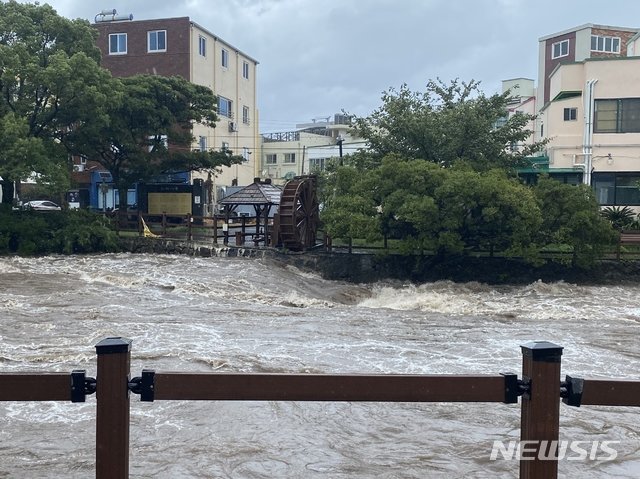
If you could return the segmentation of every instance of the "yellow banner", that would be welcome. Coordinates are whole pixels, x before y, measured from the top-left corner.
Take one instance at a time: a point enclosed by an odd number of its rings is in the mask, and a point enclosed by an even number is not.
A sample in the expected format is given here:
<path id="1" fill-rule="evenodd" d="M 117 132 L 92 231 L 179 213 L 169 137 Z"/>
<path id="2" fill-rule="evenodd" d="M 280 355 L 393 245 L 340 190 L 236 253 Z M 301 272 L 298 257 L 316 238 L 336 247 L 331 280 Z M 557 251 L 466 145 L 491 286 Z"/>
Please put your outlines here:
<path id="1" fill-rule="evenodd" d="M 192 200 L 191 193 L 148 193 L 148 214 L 159 215 L 163 213 L 177 215 L 192 214 Z"/>

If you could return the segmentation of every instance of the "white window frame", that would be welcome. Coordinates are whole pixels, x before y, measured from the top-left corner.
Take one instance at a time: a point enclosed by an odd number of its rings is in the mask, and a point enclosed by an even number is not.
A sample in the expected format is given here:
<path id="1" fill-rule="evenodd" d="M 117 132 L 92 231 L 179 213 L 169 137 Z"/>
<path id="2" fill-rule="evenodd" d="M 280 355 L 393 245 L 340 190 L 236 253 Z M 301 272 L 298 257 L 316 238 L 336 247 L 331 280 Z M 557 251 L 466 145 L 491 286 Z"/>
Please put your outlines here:
<path id="1" fill-rule="evenodd" d="M 221 66 L 224 68 L 228 68 L 229 66 L 229 53 L 227 49 L 222 48 L 221 53 Z"/>
<path id="2" fill-rule="evenodd" d="M 271 154 L 266 154 L 265 159 L 265 165 L 273 165 L 277 164 L 277 153 L 273 153 Z"/>
<path id="3" fill-rule="evenodd" d="M 244 124 L 250 124 L 250 110 L 248 106 L 243 106 L 242 115 L 242 120 Z"/>
<path id="4" fill-rule="evenodd" d="M 310 161 L 310 169 L 312 169 L 316 171 L 323 171 L 325 170 L 325 166 L 328 161 L 328 158 L 321 157 L 323 158 L 310 158 L 309 163 Z"/>
<path id="5" fill-rule="evenodd" d="M 284 153 L 284 159 L 283 163 L 288 164 L 295 164 L 296 162 L 296 154 L 294 153 Z"/>
<path id="6" fill-rule="evenodd" d="M 243 61 L 243 65 L 242 74 L 243 78 L 248 80 L 249 78 L 249 64 L 247 61 Z"/>
<path id="7" fill-rule="evenodd" d="M 167 34 L 166 30 L 153 30 L 147 32 L 147 53 L 167 52 Z M 159 43 L 158 34 L 162 33 L 164 37 L 164 48 L 159 48 Z M 155 36 L 156 49 L 152 49 L 152 36 L 156 35 Z"/>
<path id="8" fill-rule="evenodd" d="M 569 55 L 569 38 L 561 41 L 553 43 L 552 48 L 551 54 L 553 59 L 561 58 Z M 556 47 L 558 47 L 558 54 L 556 54 Z M 565 54 L 562 50 L 566 50 Z"/>
<path id="9" fill-rule="evenodd" d="M 109 55 L 123 55 L 127 54 L 128 42 L 127 33 L 114 33 L 109 35 Z M 117 47 L 116 51 L 112 50 L 112 38 L 117 37 Z M 120 39 L 124 37 L 124 51 L 121 51 L 120 49 L 121 45 L 122 47 Z"/>
<path id="10" fill-rule="evenodd" d="M 219 114 L 228 118 L 233 118 L 233 101 L 224 97 L 220 96 L 218 96 L 218 112 Z M 224 109 L 222 108 L 222 104 L 226 104 L 228 108 Z"/>
<path id="11" fill-rule="evenodd" d="M 200 151 L 203 152 L 207 151 L 207 137 L 205 136 L 199 136 L 198 144 L 199 146 Z"/>
<path id="12" fill-rule="evenodd" d="M 206 57 L 206 39 L 204 36 L 200 35 L 199 36 L 199 55 L 203 57 Z"/>
<path id="13" fill-rule="evenodd" d="M 599 35 L 591 35 L 591 51 L 596 52 L 608 53 L 612 53 L 619 54 L 620 52 L 621 41 L 620 37 Z M 595 48 L 593 44 L 594 39 L 596 43 Z"/>
<path id="14" fill-rule="evenodd" d="M 222 141 L 221 151 L 225 151 L 229 150 L 229 143 L 225 141 Z"/>

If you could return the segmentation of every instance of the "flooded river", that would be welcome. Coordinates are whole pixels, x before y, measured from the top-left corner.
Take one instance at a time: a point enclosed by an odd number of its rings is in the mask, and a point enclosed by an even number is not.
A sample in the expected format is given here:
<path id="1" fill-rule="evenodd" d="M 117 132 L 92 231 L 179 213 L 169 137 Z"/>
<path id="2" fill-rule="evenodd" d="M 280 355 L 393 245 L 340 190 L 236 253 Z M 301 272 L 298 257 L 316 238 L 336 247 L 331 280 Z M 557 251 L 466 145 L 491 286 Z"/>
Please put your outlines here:
<path id="1" fill-rule="evenodd" d="M 84 257 L 0 258 L 0 372 L 85 370 L 95 378 L 95 344 L 106 337 L 120 336 L 132 339 L 132 376 L 147 368 L 165 371 L 194 371 L 323 373 L 494 374 L 505 371 L 521 372 L 520 344 L 534 340 L 549 340 L 564 347 L 562 375 L 640 379 L 640 286 L 580 286 L 564 283 L 501 287 L 443 282 L 418 285 L 395 283 L 359 285 L 321 280 L 318 276 L 264 260 L 120 254 Z M 494 440 L 519 439 L 520 404 L 433 404 L 161 401 L 143 404 L 133 395 L 131 405 L 131 478 L 333 478 L 470 478 L 517 477 L 518 461 L 489 461 Z M 92 478 L 95 456 L 95 396 L 89 396 L 86 403 L 0 403 L 0 478 Z M 640 409 L 617 407 L 562 407 L 560 440 L 618 441 L 615 461 L 559 461 L 560 477 L 640 478 Z"/>

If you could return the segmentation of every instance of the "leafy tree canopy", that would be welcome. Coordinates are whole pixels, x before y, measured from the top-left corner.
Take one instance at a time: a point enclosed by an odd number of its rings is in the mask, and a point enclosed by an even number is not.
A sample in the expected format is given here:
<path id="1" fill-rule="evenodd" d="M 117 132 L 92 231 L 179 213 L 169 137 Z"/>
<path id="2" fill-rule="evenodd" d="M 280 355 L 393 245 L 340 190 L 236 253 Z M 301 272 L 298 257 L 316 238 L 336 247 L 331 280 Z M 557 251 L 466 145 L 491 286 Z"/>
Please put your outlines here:
<path id="1" fill-rule="evenodd" d="M 445 169 L 432 163 L 403 159 L 397 156 L 386 156 L 380 167 L 355 176 L 347 166 L 337 171 L 337 175 L 346 177 L 347 181 L 336 181 L 343 186 L 336 190 L 336 195 L 327 202 L 323 216 L 327 231 L 334 236 L 365 237 L 369 239 L 393 238 L 405 243 L 406 249 L 417 248 L 444 253 L 457 253 L 471 249 L 504 251 L 513 254 L 530 254 L 542 219 L 536 199 L 531 189 L 511 179 L 503 171 L 495 170 L 481 174 L 468 168 Z"/>
<path id="2" fill-rule="evenodd" d="M 538 261 L 545 249 L 570 252 L 568 261 L 577 266 L 585 267 L 594 263 L 617 239 L 608 221 L 601 216 L 592 191 L 588 187 L 567 185 L 543 177 L 535 188 L 531 188 L 508 176 L 505 170 L 475 171 L 467 166 L 442 167 L 433 163 L 387 155 L 379 167 L 360 172 L 349 166 L 340 167 L 333 174 L 333 195 L 325 195 L 322 217 L 326 231 L 334 237 L 364 238 L 370 241 L 386 238 L 394 239 L 400 251 L 424 250 L 445 255 L 478 251 L 499 252 L 511 256 L 521 256 L 533 262 Z"/>
<path id="3" fill-rule="evenodd" d="M 82 154 L 98 162 L 112 174 L 114 181 L 121 193 L 136 182 L 147 180 L 158 173 L 210 169 L 215 169 L 243 161 L 242 157 L 234 156 L 231 151 L 218 151 L 196 152 L 191 147 L 193 140 L 192 129 L 193 123 L 215 127 L 217 98 L 209 88 L 191 83 L 181 77 L 168 77 L 145 75 L 137 75 L 131 77 L 111 79 L 109 101 L 89 119 L 67 137 L 69 148 L 75 153 Z"/>
<path id="4" fill-rule="evenodd" d="M 566 185 L 547 177 L 541 177 L 534 189 L 543 217 L 543 221 L 539 233 L 541 245 L 548 245 L 564 248 L 572 252 L 572 263 L 579 266 L 587 266 L 603 255 L 607 248 L 614 244 L 619 237 L 609 221 L 600 213 L 600 209 L 593 190 L 585 185 Z"/>
<path id="5" fill-rule="evenodd" d="M 103 101 L 106 94 L 103 87 L 110 75 L 98 66 L 100 54 L 95 44 L 95 32 L 85 20 L 69 20 L 59 16 L 49 5 L 24 4 L 13 1 L 0 3 L 0 174 L 7 179 L 20 179 L 35 173 L 41 181 L 63 186 L 68 179 L 67 154 L 60 143 L 72 128 L 89 115 L 93 107 Z"/>
<path id="6" fill-rule="evenodd" d="M 479 90 L 479 82 L 471 81 L 467 83 L 456 80 L 446 84 L 439 80 L 428 82 L 424 93 L 410 91 L 405 84 L 399 90 L 391 89 L 383 94 L 382 106 L 367 117 L 354 119 L 354 130 L 357 135 L 367 140 L 374 155 L 379 160 L 386 155 L 396 153 L 407 159 L 421 159 L 446 167 L 462 162 L 468 163 L 474 170 L 483 171 L 498 167 L 504 168 L 517 166 L 522 159 L 539 150 L 543 143 L 524 146 L 516 152 L 510 151 L 510 145 L 523 143 L 533 132 L 526 128 L 533 116 L 526 114 L 515 115 L 502 122 L 498 121 L 505 118 L 511 93 L 496 94 L 488 97 Z"/>

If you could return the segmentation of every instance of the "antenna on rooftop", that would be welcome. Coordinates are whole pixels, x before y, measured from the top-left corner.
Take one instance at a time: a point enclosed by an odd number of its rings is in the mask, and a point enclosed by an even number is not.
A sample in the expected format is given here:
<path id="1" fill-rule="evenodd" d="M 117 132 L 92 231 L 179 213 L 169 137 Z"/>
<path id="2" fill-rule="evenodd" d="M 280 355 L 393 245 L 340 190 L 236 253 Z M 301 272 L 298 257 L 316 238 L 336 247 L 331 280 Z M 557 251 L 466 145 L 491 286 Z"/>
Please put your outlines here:
<path id="1" fill-rule="evenodd" d="M 94 20 L 96 24 L 97 23 L 113 22 L 122 21 L 133 21 L 133 14 L 125 15 L 118 15 L 116 9 L 107 9 L 103 10 L 96 15 Z"/>

